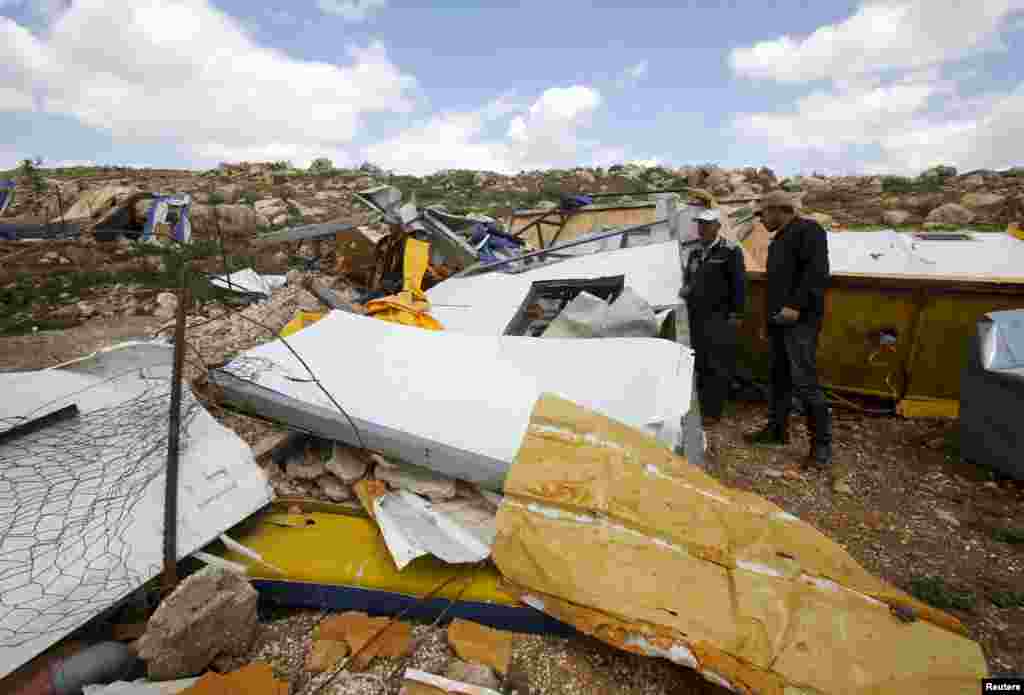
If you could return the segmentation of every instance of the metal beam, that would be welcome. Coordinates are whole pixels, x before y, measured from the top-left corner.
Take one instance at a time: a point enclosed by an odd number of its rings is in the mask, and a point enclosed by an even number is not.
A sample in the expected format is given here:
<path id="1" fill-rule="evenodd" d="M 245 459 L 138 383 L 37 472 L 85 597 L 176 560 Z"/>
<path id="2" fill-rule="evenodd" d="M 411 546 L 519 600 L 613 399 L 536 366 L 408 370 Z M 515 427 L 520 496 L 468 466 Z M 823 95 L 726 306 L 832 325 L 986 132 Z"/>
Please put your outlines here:
<path id="1" fill-rule="evenodd" d="M 613 237 L 642 231 L 668 221 L 663 219 L 648 223 L 582 239 L 575 240 L 511 258 L 471 267 L 451 277 L 464 277 L 490 271 L 514 262 L 551 254 L 561 250 Z"/>

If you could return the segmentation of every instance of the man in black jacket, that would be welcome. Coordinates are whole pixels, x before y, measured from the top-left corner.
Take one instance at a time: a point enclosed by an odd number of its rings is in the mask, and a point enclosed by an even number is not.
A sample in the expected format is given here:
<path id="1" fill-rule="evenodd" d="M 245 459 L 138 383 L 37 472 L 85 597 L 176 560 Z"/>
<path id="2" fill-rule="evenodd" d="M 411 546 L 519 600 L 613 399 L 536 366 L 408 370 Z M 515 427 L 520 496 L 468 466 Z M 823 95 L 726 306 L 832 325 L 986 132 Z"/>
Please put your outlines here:
<path id="1" fill-rule="evenodd" d="M 694 350 L 697 393 L 704 424 L 712 425 L 718 422 L 723 412 L 735 366 L 737 338 L 737 328 L 742 319 L 745 302 L 745 271 L 742 251 L 739 246 L 720 235 L 721 224 L 718 210 L 706 209 L 696 216 L 700 238 L 683 247 L 688 253 L 683 269 L 683 285 L 679 294 L 686 302 L 691 346 Z"/>
<path id="2" fill-rule="evenodd" d="M 824 299 L 830 273 L 826 232 L 816 221 L 798 217 L 792 199 L 783 191 L 766 194 L 760 204 L 764 224 L 774 235 L 770 243 L 766 267 L 767 333 L 771 345 L 772 361 L 771 367 L 773 411 L 768 426 L 748 439 L 751 443 L 763 445 L 783 445 L 788 443 L 788 420 L 794 395 L 803 402 L 807 411 L 811 443 L 809 460 L 824 468 L 831 464 L 831 414 L 817 378 L 816 359 L 818 341 L 824 317 Z"/>

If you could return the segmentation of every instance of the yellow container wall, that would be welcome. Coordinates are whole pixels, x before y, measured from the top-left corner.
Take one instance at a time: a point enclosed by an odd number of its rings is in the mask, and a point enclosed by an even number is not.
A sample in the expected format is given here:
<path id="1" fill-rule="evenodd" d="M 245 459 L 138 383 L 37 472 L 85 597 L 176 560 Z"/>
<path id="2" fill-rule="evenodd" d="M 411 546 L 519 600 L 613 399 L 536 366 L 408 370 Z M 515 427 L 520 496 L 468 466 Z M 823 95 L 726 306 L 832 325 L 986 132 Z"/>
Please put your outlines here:
<path id="1" fill-rule="evenodd" d="M 1024 307 L 1024 285 L 1003 285 L 949 281 L 884 278 L 851 278 L 836 276 L 826 296 L 826 318 L 819 345 L 818 360 L 819 378 L 828 388 L 885 396 L 959 400 L 961 375 L 966 359 L 966 349 L 980 319 L 988 312 Z M 748 318 L 741 332 L 740 363 L 762 378 L 767 378 L 769 367 L 768 343 L 759 334 L 764 323 L 764 274 L 753 274 L 748 277 Z M 880 351 L 879 333 L 883 330 L 894 330 L 898 336 L 894 352 Z"/>

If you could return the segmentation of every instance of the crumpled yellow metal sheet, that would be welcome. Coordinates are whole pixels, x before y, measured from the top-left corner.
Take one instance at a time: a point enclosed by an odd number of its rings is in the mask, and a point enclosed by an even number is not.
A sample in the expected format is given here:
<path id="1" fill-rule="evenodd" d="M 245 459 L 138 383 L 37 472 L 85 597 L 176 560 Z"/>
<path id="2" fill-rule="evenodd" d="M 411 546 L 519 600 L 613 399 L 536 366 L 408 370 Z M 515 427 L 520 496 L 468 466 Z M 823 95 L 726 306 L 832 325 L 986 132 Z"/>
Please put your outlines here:
<path id="1" fill-rule="evenodd" d="M 367 315 L 385 321 L 432 330 L 443 330 L 443 326 L 430 313 L 430 303 L 421 288 L 423 279 L 429 264 L 429 243 L 410 238 L 405 241 L 405 250 L 403 266 L 403 290 L 397 294 L 370 301 L 366 304 Z"/>
<path id="2" fill-rule="evenodd" d="M 935 695 L 973 690 L 988 671 L 980 646 L 966 637 L 958 619 L 920 602 L 868 573 L 847 552 L 820 532 L 759 496 L 725 487 L 639 431 L 554 396 L 544 394 L 535 406 L 524 442 L 510 470 L 498 516 L 494 561 L 527 603 L 622 649 L 664 657 L 699 670 L 707 679 L 746 693 L 896 694 L 911 690 Z"/>

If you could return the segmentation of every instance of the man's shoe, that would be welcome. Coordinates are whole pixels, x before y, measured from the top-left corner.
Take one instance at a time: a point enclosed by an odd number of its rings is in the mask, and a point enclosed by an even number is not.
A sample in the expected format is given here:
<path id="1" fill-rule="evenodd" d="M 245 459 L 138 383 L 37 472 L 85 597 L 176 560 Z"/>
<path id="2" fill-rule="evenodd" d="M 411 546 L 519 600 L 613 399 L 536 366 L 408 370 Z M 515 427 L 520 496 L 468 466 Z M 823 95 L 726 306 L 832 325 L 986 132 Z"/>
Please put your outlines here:
<path id="1" fill-rule="evenodd" d="M 813 444 L 808 457 L 808 462 L 819 468 L 829 468 L 832 464 L 832 455 L 831 446 L 827 444 Z"/>
<path id="2" fill-rule="evenodd" d="M 746 443 L 756 446 L 784 446 L 788 444 L 788 434 L 777 426 L 773 424 L 769 424 L 761 430 L 751 435 L 745 436 Z"/>

